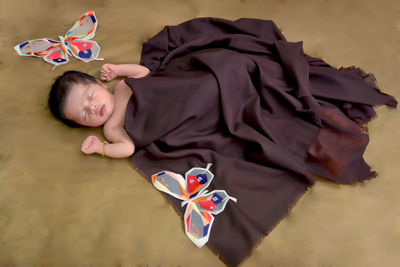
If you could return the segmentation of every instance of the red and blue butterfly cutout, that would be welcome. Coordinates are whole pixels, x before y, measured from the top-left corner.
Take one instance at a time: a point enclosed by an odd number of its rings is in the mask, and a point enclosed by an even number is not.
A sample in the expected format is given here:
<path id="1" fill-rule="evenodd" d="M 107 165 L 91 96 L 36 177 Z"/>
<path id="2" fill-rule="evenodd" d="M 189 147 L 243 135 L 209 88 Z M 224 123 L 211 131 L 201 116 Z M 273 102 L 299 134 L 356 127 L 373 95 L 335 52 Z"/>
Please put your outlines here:
<path id="1" fill-rule="evenodd" d="M 66 34 L 64 37 L 59 36 L 60 41 L 56 41 L 51 39 L 46 38 L 31 40 L 18 44 L 14 48 L 20 56 L 31 56 L 42 57 L 45 61 L 55 65 L 55 67 L 69 62 L 68 53 L 79 59 L 86 62 L 97 60 L 103 60 L 98 58 L 100 47 L 95 41 L 88 40 L 94 38 L 97 25 L 97 20 L 94 11 L 89 11 L 81 16 L 70 30 Z"/>
<path id="2" fill-rule="evenodd" d="M 152 181 L 154 186 L 159 190 L 179 199 L 183 200 L 181 206 L 187 205 L 184 216 L 185 233 L 188 237 L 196 246 L 201 247 L 209 240 L 212 225 L 214 221 L 214 215 L 218 214 L 224 210 L 227 203 L 230 200 L 237 202 L 235 198 L 229 196 L 225 190 L 215 190 L 209 193 L 204 189 L 208 187 L 214 176 L 209 169 L 212 164 L 208 164 L 206 168 L 193 168 L 186 172 L 184 179 L 180 174 L 168 171 L 162 171 L 152 175 Z"/>

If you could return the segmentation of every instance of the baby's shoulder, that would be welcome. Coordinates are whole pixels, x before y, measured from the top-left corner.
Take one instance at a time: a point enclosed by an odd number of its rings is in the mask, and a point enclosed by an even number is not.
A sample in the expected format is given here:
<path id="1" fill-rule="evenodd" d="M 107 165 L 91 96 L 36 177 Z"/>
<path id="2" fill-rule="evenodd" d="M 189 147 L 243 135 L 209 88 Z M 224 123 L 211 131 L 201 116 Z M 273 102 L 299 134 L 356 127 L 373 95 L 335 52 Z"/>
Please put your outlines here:
<path id="1" fill-rule="evenodd" d="M 115 96 L 120 95 L 128 95 L 132 94 L 131 88 L 125 83 L 124 79 L 123 79 L 115 86 L 114 90 L 114 94 Z"/>
<path id="2" fill-rule="evenodd" d="M 123 110 L 124 109 L 125 109 L 128 102 L 132 93 L 131 89 L 130 88 L 124 81 L 125 80 L 121 80 L 116 86 L 114 90 L 114 108 L 121 109 L 121 105 Z"/>
<path id="3" fill-rule="evenodd" d="M 132 92 L 127 84 L 122 80 L 117 85 L 114 90 L 114 109 L 109 120 L 103 125 L 105 129 L 123 125 L 124 123 L 125 114 L 128 103 L 131 95 L 132 95 Z"/>

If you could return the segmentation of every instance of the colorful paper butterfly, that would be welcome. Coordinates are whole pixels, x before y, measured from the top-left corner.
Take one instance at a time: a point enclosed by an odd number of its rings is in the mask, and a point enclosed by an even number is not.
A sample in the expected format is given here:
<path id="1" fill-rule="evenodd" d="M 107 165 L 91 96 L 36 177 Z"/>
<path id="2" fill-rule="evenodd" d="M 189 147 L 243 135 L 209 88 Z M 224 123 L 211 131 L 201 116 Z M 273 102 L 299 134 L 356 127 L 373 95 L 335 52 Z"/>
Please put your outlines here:
<path id="1" fill-rule="evenodd" d="M 69 63 L 68 53 L 83 61 L 88 62 L 97 59 L 100 49 L 99 45 L 94 41 L 88 40 L 94 38 L 97 25 L 97 20 L 93 10 L 82 15 L 70 30 L 66 34 L 64 37 L 59 36 L 60 41 L 51 40 L 47 38 L 31 40 L 18 44 L 14 48 L 20 56 L 31 56 L 42 57 L 45 61 L 55 65 L 54 68 L 59 65 Z"/>
<path id="2" fill-rule="evenodd" d="M 157 189 L 184 201 L 181 203 L 182 207 L 187 204 L 184 216 L 185 232 L 188 237 L 196 246 L 201 247 L 208 241 L 210 234 L 212 225 L 214 221 L 214 215 L 218 214 L 223 211 L 229 199 L 235 202 L 237 201 L 235 198 L 231 197 L 223 190 L 215 190 L 209 193 L 205 190 L 211 182 L 214 176 L 209 170 L 211 164 L 208 164 L 206 169 L 202 168 L 191 168 L 185 175 L 185 180 L 181 175 L 168 171 L 163 171 L 152 175 L 152 180 L 153 184 Z"/>

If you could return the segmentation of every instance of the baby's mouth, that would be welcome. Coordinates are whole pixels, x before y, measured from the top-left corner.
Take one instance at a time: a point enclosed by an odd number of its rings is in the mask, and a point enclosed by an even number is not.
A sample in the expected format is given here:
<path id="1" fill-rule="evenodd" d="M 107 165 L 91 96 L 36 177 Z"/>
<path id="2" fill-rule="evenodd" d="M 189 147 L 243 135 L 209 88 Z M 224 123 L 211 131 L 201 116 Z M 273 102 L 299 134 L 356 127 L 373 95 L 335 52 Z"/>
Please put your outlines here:
<path id="1" fill-rule="evenodd" d="M 100 110 L 100 116 L 103 116 L 105 112 L 106 107 L 104 106 L 106 105 L 103 105 Z"/>

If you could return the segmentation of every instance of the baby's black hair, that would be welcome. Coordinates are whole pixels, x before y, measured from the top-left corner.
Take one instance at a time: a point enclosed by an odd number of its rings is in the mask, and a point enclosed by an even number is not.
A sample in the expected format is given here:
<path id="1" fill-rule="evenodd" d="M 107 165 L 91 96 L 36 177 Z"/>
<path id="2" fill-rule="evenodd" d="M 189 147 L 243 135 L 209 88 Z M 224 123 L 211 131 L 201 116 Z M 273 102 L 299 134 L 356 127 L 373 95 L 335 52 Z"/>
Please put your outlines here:
<path id="1" fill-rule="evenodd" d="M 97 83 L 96 78 L 88 74 L 78 71 L 66 71 L 55 80 L 50 91 L 48 101 L 48 105 L 51 112 L 55 117 L 71 127 L 80 127 L 80 125 L 73 121 L 65 117 L 63 110 L 65 103 L 67 97 L 73 85 L 80 84 L 86 85 L 92 83 Z"/>

